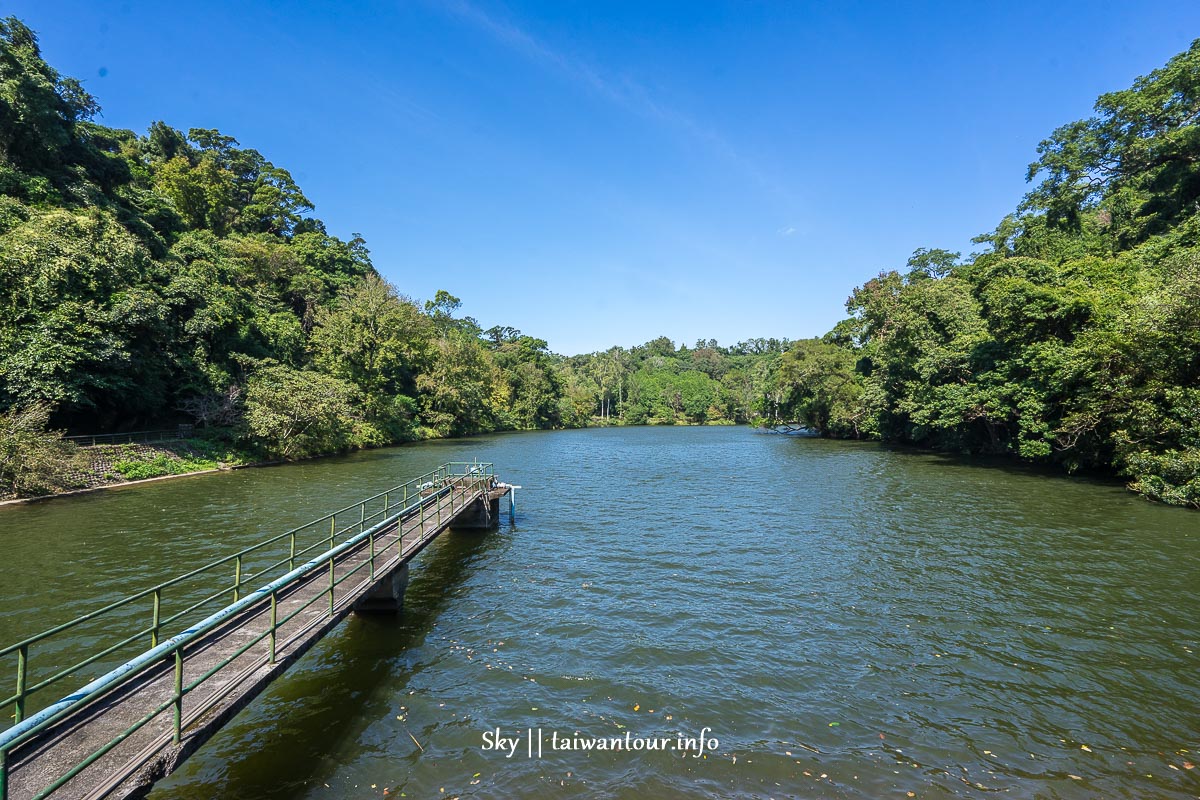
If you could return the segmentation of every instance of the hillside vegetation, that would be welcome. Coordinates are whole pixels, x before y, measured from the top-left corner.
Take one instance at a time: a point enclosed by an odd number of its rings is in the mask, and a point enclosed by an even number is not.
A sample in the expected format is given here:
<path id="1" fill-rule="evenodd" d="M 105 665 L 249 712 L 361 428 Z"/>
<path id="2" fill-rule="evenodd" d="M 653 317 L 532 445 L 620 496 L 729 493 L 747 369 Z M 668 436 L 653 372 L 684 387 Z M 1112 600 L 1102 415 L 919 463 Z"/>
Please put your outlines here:
<path id="1" fill-rule="evenodd" d="M 70 450 L 51 441 L 32 447 L 45 428 L 85 433 L 160 427 L 183 421 L 218 430 L 264 457 L 291 458 L 426 437 L 454 436 L 495 430 L 570 427 L 596 422 L 745 422 L 753 412 L 752 384 L 766 373 L 751 364 L 778 355 L 787 343 L 756 341 L 728 348 L 702 343 L 696 352 L 661 339 L 640 347 L 569 359 L 549 353 L 547 342 L 502 325 L 483 331 L 474 319 L 458 317 L 459 299 L 444 291 L 420 305 L 377 273 L 363 239 L 331 236 L 290 172 L 217 130 L 193 128 L 185 133 L 155 121 L 143 135 L 98 124 L 98 101 L 43 60 L 35 34 L 15 17 L 0 21 L 0 416 L 0 485 L 28 494 L 17 474 L 36 475 L 43 490 L 55 489 L 53 463 Z"/>
<path id="2" fill-rule="evenodd" d="M 797 342 L 783 359 L 777 378 L 785 396 L 782 413 L 833 437 L 866 437 L 979 454 L 1010 454 L 1075 470 L 1113 471 L 1128 477 L 1134 490 L 1173 504 L 1200 506 L 1200 125 L 1200 45 L 1200 41 L 1127 89 L 1099 97 L 1092 118 L 1063 125 L 1042 142 L 1027 177 L 1035 184 L 1020 206 L 991 232 L 977 238 L 981 251 L 967 258 L 941 250 L 918 250 L 903 269 L 886 271 L 855 290 L 846 304 L 850 316 L 821 339 Z"/>
<path id="3" fill-rule="evenodd" d="M 484 331 L 446 290 L 419 304 L 378 274 L 362 238 L 330 235 L 290 172 L 215 129 L 178 130 L 155 121 L 144 134 L 102 126 L 96 99 L 44 61 L 35 35 L 15 17 L 0 24 L 0 492 L 55 491 L 55 465 L 75 457 L 53 431 L 106 432 L 193 422 L 248 457 L 293 458 L 409 440 L 501 430 L 624 424 L 798 423 L 827 436 L 877 439 L 976 454 L 996 454 L 1127 476 L 1133 489 L 1172 504 L 1200 504 L 1200 41 L 1128 89 L 1100 97 L 1094 117 L 1062 126 L 1041 144 L 1028 176 L 1034 186 L 1018 209 L 977 240 L 981 251 L 966 257 L 939 249 L 919 249 L 902 269 L 885 271 L 852 292 L 847 318 L 819 340 L 755 339 L 724 348 L 712 339 L 681 347 L 663 337 L 640 346 L 569 357 L 552 354 L 544 340 L 501 325 Z"/>

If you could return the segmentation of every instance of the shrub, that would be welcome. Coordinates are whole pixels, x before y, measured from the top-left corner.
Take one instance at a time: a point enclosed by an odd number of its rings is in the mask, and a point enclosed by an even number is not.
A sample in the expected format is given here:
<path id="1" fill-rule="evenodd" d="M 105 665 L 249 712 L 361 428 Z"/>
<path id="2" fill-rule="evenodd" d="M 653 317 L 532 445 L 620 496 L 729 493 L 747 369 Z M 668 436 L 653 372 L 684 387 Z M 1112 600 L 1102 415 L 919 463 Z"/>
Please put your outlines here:
<path id="1" fill-rule="evenodd" d="M 84 485 L 75 475 L 79 467 L 79 449 L 72 443 L 63 441 L 61 432 L 46 430 L 51 411 L 47 404 L 34 404 L 27 406 L 14 407 L 0 414 L 0 493 L 19 497 L 42 495 L 79 487 Z"/>
<path id="2" fill-rule="evenodd" d="M 1127 458 L 1128 470 L 1135 478 L 1130 485 L 1131 489 L 1167 504 L 1200 508 L 1200 449 L 1185 449 L 1156 454 L 1148 452 L 1137 453 Z"/>

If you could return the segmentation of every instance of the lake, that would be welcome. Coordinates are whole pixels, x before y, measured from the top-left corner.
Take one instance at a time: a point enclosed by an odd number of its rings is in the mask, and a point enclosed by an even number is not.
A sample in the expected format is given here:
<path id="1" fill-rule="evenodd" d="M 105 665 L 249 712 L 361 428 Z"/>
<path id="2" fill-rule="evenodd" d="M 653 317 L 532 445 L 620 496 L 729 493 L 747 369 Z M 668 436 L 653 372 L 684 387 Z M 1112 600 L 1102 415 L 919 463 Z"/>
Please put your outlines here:
<path id="1" fill-rule="evenodd" d="M 411 445 L 273 468 L 243 470 L 0 509 L 0 643 L 8 643 L 121 595 L 124 587 L 149 585 L 455 459 L 492 461 L 503 480 L 520 485 L 515 524 L 504 514 L 498 531 L 445 534 L 414 562 L 405 611 L 394 617 L 351 617 L 153 792 L 154 799 L 246 798 L 501 797 L 920 797 L 943 796 L 1195 798 L 1200 789 L 1200 692 L 1200 514 L 1151 504 L 1112 484 L 855 443 L 760 434 L 744 427 L 618 428 L 499 435 Z M 485 748 L 497 731 L 518 741 L 513 750 Z M 671 749 L 645 749 L 649 740 L 666 740 Z M 640 749 L 596 749 L 618 741 Z M 553 749 L 565 740 L 591 749 Z"/>

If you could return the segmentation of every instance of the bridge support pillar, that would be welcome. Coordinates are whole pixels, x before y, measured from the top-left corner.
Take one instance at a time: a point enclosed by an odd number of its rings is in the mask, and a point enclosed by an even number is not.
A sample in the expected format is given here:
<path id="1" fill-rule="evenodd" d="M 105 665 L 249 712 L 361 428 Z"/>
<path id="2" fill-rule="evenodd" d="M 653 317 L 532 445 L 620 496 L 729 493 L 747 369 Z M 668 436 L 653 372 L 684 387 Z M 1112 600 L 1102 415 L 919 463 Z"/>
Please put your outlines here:
<path id="1" fill-rule="evenodd" d="M 492 499 L 486 496 L 481 496 L 464 508 L 450 524 L 451 528 L 459 530 L 486 530 L 497 526 L 499 518 L 499 498 Z"/>
<path id="2" fill-rule="evenodd" d="M 354 609 L 355 613 L 396 613 L 402 610 L 405 592 L 409 581 L 409 568 L 406 562 L 385 575 L 374 584 L 355 604 Z"/>

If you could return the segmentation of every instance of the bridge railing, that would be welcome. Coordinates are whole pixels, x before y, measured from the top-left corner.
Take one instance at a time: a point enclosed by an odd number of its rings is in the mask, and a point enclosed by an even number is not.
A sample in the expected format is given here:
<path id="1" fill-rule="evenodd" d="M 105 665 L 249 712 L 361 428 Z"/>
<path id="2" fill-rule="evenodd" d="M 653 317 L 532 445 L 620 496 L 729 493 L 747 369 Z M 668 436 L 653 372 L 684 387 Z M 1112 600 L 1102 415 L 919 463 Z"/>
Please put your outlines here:
<path id="1" fill-rule="evenodd" d="M 170 698 L 146 710 L 134 723 L 83 757 L 34 795 L 35 799 L 48 797 L 162 714 L 173 711 L 174 742 L 181 741 L 185 697 L 253 648 L 269 640 L 270 663 L 275 660 L 277 630 L 327 596 L 330 616 L 334 614 L 334 591 L 337 586 L 368 567 L 375 577 L 376 535 L 407 519 L 417 519 L 422 527 L 436 505 L 439 522 L 446 496 L 453 516 L 456 494 L 464 504 L 494 484 L 492 464 L 450 462 L 417 478 L 158 585 L 0 650 L 0 655 L 17 656 L 17 694 L 3 701 L 5 708 L 15 708 L 17 717 L 30 711 L 30 698 L 74 676 L 78 681 L 88 668 L 96 669 L 103 655 L 113 656 L 123 646 L 148 638 L 154 645 L 62 699 L 48 705 L 0 734 L 0 800 L 6 797 L 11 751 L 37 738 L 39 734 L 147 672 L 174 662 L 174 691 Z M 152 603 L 151 623 L 134 631 L 120 641 L 48 677 L 30 681 L 30 660 L 40 645 L 57 636 L 76 635 L 78 626 L 148 600 Z M 183 681 L 187 648 L 238 614 L 269 607 L 269 624 L 229 655 L 190 681 Z M 233 564 L 234 580 L 198 600 L 189 596 L 179 602 L 186 607 L 166 617 L 162 609 L 166 592 L 184 586 L 184 581 L 227 569 Z M 277 598 L 328 565 L 329 586 L 283 616 L 276 613 Z M 335 580 L 335 563 L 370 541 L 370 556 Z M 239 683 L 235 678 L 189 713 L 203 715 Z M 243 595 L 246 583 L 286 564 L 289 569 L 271 582 Z M 287 556 L 265 556 L 247 570 L 247 558 L 263 551 L 278 553 L 285 542 Z M 227 602 L 226 595 L 237 599 L 213 612 L 201 611 L 205 606 Z M 304 532 L 319 534 L 317 541 L 302 547 Z M 183 630 L 164 639 L 172 629 Z M 208 615 L 193 621 L 197 613 Z"/>
<path id="2" fill-rule="evenodd" d="M 15 694 L 0 698 L 0 713 L 17 725 L 46 704 L 68 684 L 77 685 L 187 629 L 196 621 L 242 598 L 248 586 L 275 573 L 284 574 L 402 511 L 452 485 L 481 482 L 495 477 L 493 465 L 475 462 L 448 462 L 429 472 L 353 504 L 133 594 L 0 649 L 0 674 L 15 674 Z M 65 654 L 77 652 L 79 641 L 103 643 L 80 660 L 61 667 Z"/>

